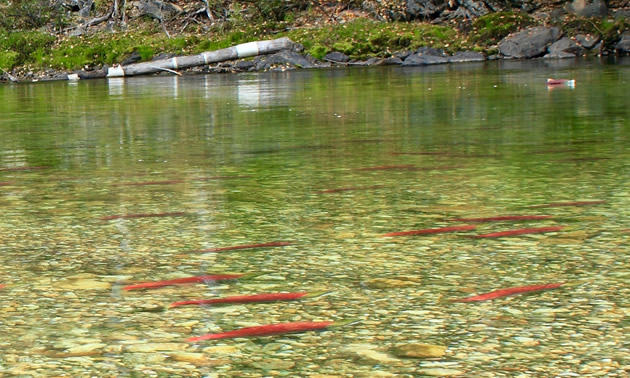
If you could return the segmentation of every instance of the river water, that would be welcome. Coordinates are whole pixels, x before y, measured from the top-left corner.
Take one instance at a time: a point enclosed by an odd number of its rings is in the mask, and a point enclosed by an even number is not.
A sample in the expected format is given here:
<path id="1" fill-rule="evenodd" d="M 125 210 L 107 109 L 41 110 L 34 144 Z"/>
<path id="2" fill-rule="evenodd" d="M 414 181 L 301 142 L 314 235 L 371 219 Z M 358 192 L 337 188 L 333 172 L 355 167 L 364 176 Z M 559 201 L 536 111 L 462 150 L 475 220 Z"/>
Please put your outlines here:
<path id="1" fill-rule="evenodd" d="M 430 376 L 504 377 L 605 375 L 618 378 L 630 375 L 630 286 L 630 109 L 629 105 L 630 60 L 492 62 L 417 68 L 358 68 L 229 75 L 170 76 L 0 86 L 0 285 L 0 372 L 9 376 L 178 376 L 241 377 L 278 376 L 347 377 Z M 327 329 L 257 337 L 186 341 L 191 337 L 274 323 L 336 321 Z M 175 301 L 277 292 L 312 292 L 295 301 L 168 307 Z M 130 291 L 125 285 L 193 276 L 251 273 L 238 279 Z M 501 289 L 543 284 L 563 284 L 555 289 L 469 302 L 455 300 Z M 548 77 L 576 80 L 575 85 L 546 86 Z M 391 233 L 427 229 L 425 234 L 383 236 Z M 525 234 L 491 234 L 524 229 Z M 534 219 L 495 218 L 527 215 Z"/>

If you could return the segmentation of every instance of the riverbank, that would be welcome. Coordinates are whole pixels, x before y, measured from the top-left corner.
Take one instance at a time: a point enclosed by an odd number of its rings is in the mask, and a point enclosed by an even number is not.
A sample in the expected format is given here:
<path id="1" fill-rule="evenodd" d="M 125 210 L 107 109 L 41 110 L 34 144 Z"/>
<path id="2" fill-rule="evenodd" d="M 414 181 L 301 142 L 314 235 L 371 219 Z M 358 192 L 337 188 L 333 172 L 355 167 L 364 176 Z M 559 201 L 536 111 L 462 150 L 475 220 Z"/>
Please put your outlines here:
<path id="1" fill-rule="evenodd" d="M 317 6 L 283 9 L 283 14 L 273 13 L 271 9 L 232 8 L 221 13 L 208 7 L 192 7 L 191 3 L 171 3 L 172 15 L 162 6 L 159 14 L 153 9 L 133 2 L 125 9 L 118 8 L 118 1 L 111 8 L 65 11 L 67 18 L 58 28 L 49 23 L 35 30 L 27 29 L 8 31 L 6 23 L 0 31 L 0 56 L 1 80 L 26 82 L 57 79 L 100 77 L 112 67 L 193 55 L 250 42 L 286 37 L 295 43 L 292 49 L 263 57 L 229 60 L 182 70 L 178 69 L 159 70 L 164 74 L 199 72 L 233 72 L 325 67 L 333 65 L 381 65 L 386 64 L 421 65 L 492 59 L 569 58 L 587 55 L 622 55 L 630 53 L 630 36 L 627 18 L 629 10 L 621 8 L 606 9 L 606 14 L 586 18 L 568 6 L 540 6 L 527 12 L 517 9 L 490 12 L 470 19 L 455 10 L 469 9 L 464 5 L 455 5 L 427 22 L 409 18 L 409 8 L 397 15 L 381 8 L 369 10 L 365 6 Z"/>

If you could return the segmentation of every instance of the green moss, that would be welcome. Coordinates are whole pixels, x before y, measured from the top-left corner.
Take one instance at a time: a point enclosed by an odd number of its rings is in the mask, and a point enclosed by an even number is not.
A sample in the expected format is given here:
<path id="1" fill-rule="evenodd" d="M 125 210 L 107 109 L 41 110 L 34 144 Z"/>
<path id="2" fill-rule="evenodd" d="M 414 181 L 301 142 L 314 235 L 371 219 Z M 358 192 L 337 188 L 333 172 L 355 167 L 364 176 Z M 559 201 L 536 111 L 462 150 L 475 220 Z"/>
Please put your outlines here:
<path id="1" fill-rule="evenodd" d="M 421 46 L 433 46 L 452 50 L 458 47 L 453 44 L 458 35 L 455 29 L 445 26 L 441 26 L 419 23 L 391 22 L 382 22 L 364 19 L 357 19 L 346 23 L 318 29 L 297 29 L 283 34 L 295 41 L 304 45 L 306 50 L 316 58 L 332 50 L 340 51 L 354 58 L 360 59 L 376 55 L 386 55 L 396 51 L 408 49 L 414 49 Z"/>
<path id="2" fill-rule="evenodd" d="M 565 33 L 570 35 L 583 34 L 589 34 L 598 36 L 603 42 L 606 47 L 611 48 L 618 42 L 622 33 L 630 29 L 630 23 L 627 19 L 621 18 L 614 21 L 610 21 L 606 19 L 588 18 L 575 16 L 555 25 L 562 29 Z"/>
<path id="3" fill-rule="evenodd" d="M 136 46 L 135 51 L 139 54 L 142 61 L 147 61 L 151 59 L 154 55 L 154 51 L 155 51 L 153 47 L 144 45 L 139 45 L 141 46 Z"/>
<path id="4" fill-rule="evenodd" d="M 305 51 L 310 55 L 320 60 L 324 58 L 327 53 L 331 51 L 329 48 L 321 44 L 316 44 L 311 47 L 307 48 L 307 46 L 305 46 Z"/>
<path id="5" fill-rule="evenodd" d="M 0 51 L 0 68 L 4 70 L 9 70 L 15 66 L 17 61 L 17 57 L 18 55 L 16 52 L 12 51 Z"/>
<path id="6" fill-rule="evenodd" d="M 14 66 L 36 62 L 38 57 L 41 57 L 43 51 L 47 49 L 52 45 L 56 38 L 50 34 L 34 31 L 26 32 L 6 32 L 0 33 L 0 51 L 3 51 L 2 65 L 4 69 L 12 69 Z"/>
<path id="7" fill-rule="evenodd" d="M 340 52 L 351 55 L 356 53 L 357 50 L 361 50 L 366 48 L 364 46 L 362 47 L 352 43 L 348 41 L 339 41 L 341 42 L 334 43 L 332 47 L 332 50 Z"/>
<path id="8" fill-rule="evenodd" d="M 511 33 L 516 31 L 522 28 L 533 24 L 534 20 L 530 16 L 525 13 L 511 12 L 498 12 L 482 16 L 473 22 L 473 29 L 469 35 L 469 39 L 473 44 L 477 44 L 483 46 L 491 46 L 497 43 Z"/>

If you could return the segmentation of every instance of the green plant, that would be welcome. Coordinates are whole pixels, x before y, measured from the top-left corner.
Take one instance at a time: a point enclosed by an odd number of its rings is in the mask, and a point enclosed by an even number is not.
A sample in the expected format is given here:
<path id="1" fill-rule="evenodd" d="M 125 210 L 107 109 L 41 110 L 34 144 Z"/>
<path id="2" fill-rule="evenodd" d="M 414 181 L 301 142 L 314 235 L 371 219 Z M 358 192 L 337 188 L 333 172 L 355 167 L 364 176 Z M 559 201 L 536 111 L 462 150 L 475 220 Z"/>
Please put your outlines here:
<path id="1" fill-rule="evenodd" d="M 153 47 L 144 45 L 140 45 L 135 47 L 135 51 L 139 54 L 142 61 L 147 61 L 151 59 L 154 55 L 154 51 Z"/>
<path id="2" fill-rule="evenodd" d="M 315 44 L 315 45 L 307 47 L 308 46 L 304 45 L 306 53 L 316 58 L 317 59 L 323 59 L 328 52 L 330 52 L 329 48 L 323 45 L 319 44 Z"/>
<path id="3" fill-rule="evenodd" d="M 6 70 L 10 70 L 11 69 L 15 66 L 17 59 L 17 53 L 13 51 L 0 51 L 0 69 Z"/>
<path id="4" fill-rule="evenodd" d="M 611 49 L 619 40 L 622 33 L 630 29 L 630 23 L 627 19 L 621 18 L 614 21 L 610 21 L 606 19 L 592 18 L 586 18 L 577 16 L 573 16 L 556 25 L 556 26 L 561 28 L 565 33 L 570 35 L 583 34 L 590 34 L 598 36 L 603 42 L 605 48 Z"/>
<path id="5" fill-rule="evenodd" d="M 8 33 L 0 33 L 0 50 L 3 50 L 3 56 L 2 60 L 3 68 L 9 69 L 22 64 L 35 62 L 41 58 L 43 52 L 49 48 L 56 39 L 51 34 L 34 31 L 23 32 L 17 31 Z"/>
<path id="6" fill-rule="evenodd" d="M 456 48 L 453 43 L 457 38 L 457 31 L 451 27 L 417 23 L 397 22 L 381 22 L 358 18 L 346 23 L 318 29 L 297 29 L 284 34 L 298 43 L 303 44 L 307 52 L 316 57 L 320 56 L 331 50 L 341 51 L 354 58 L 365 58 L 370 56 L 408 49 L 414 49 L 418 47 L 428 45 L 443 48 Z"/>
<path id="7" fill-rule="evenodd" d="M 35 29 L 47 26 L 51 24 L 56 27 L 60 27 L 66 24 L 66 18 L 62 7 L 51 3 L 49 0 L 23 0 L 9 2 L 3 11 L 4 14 L 0 18 L 0 27 L 9 30 L 26 30 Z"/>
<path id="8" fill-rule="evenodd" d="M 280 21 L 286 21 L 289 15 L 294 11 L 307 9 L 311 2 L 300 0 L 287 1 L 283 0 L 249 0 L 243 2 L 249 5 L 250 8 L 254 10 L 253 14 L 251 16 L 257 20 L 263 20 L 279 22 Z"/>
<path id="9" fill-rule="evenodd" d="M 534 20 L 527 14 L 518 12 L 497 12 L 482 16 L 475 20 L 472 25 L 472 30 L 469 35 L 470 41 L 483 46 L 491 46 L 497 43 L 511 33 L 516 31 L 521 28 L 533 24 Z"/>

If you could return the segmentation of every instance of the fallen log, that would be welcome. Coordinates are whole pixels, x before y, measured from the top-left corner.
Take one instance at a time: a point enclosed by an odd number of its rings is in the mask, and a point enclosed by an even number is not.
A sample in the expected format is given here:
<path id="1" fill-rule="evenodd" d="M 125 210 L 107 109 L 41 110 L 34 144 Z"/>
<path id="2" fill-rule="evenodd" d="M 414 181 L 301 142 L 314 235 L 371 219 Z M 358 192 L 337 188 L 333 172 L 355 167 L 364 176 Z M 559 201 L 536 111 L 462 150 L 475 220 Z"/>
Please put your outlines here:
<path id="1" fill-rule="evenodd" d="M 85 72 L 84 71 L 67 75 L 67 80 L 91 79 L 108 77 L 115 78 L 150 74 L 165 71 L 177 74 L 177 70 L 198 66 L 255 56 L 275 53 L 287 49 L 292 49 L 296 44 L 288 38 L 284 37 L 278 39 L 244 43 L 227 48 L 203 53 L 191 56 L 180 56 L 167 59 L 130 64 L 124 66 L 118 65 L 97 71 Z"/>

